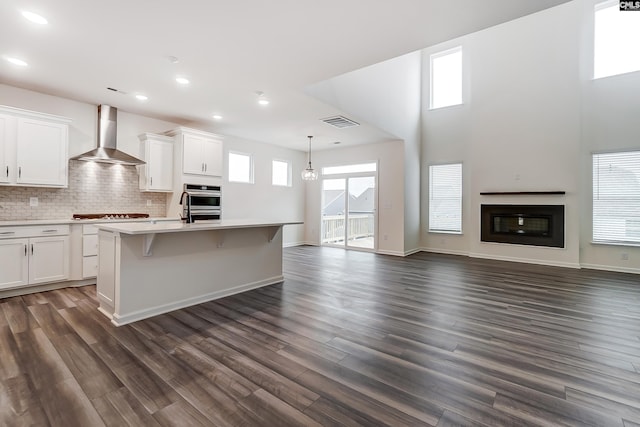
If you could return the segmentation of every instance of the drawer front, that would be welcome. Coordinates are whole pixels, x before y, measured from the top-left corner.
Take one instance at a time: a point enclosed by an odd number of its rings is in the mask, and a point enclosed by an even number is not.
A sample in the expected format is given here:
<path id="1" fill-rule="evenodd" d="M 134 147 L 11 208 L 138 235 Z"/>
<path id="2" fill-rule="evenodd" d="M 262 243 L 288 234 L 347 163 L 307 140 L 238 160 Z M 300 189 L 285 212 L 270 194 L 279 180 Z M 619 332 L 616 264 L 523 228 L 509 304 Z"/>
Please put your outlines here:
<path id="1" fill-rule="evenodd" d="M 70 228 L 68 224 L 52 224 L 54 225 L 38 226 L 18 226 L 0 227 L 0 238 L 14 238 L 37 237 L 69 235 L 70 231 Z"/>
<path id="2" fill-rule="evenodd" d="M 97 277 L 98 269 L 98 256 L 84 256 L 83 259 L 83 278 Z"/>
<path id="3" fill-rule="evenodd" d="M 89 224 L 84 224 L 83 227 L 83 235 L 97 235 L 98 233 L 98 227 L 97 225 Z"/>
<path id="4" fill-rule="evenodd" d="M 93 256 L 98 255 L 98 234 L 91 234 L 89 235 L 83 235 L 83 256 Z"/>

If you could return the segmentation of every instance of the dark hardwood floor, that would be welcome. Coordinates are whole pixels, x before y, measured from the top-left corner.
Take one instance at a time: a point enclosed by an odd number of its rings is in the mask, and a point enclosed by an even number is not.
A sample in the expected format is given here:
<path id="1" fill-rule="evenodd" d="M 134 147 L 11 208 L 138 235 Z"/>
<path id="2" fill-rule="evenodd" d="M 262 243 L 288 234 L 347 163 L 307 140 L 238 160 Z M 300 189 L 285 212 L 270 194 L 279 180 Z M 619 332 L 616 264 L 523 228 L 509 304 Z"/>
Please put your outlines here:
<path id="1" fill-rule="evenodd" d="M 640 277 L 636 275 L 547 267 L 423 253 L 401 258 L 327 248 L 301 247 L 285 249 L 285 282 L 117 328 L 98 313 L 94 286 L 72 288 L 0 300 L 0 425 L 108 426 L 247 426 L 380 425 L 401 426 L 505 425 L 640 426 Z"/>

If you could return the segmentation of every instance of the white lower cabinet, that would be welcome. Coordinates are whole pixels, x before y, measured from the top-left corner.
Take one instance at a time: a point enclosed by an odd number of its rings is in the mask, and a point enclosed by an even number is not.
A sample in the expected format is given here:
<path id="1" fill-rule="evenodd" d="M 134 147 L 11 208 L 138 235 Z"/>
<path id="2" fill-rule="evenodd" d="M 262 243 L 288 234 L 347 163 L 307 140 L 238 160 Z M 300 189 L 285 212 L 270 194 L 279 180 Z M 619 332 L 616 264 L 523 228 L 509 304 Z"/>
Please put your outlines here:
<path id="1" fill-rule="evenodd" d="M 63 224 L 62 226 L 36 227 L 4 227 L 0 229 L 0 237 L 17 237 L 15 238 L 0 238 L 0 289 L 5 289 L 51 282 L 63 281 L 69 279 L 69 227 Z"/>
<path id="2" fill-rule="evenodd" d="M 98 272 L 98 228 L 94 225 L 83 225 L 83 240 L 82 248 L 83 260 L 82 264 L 83 278 L 89 278 L 96 277 Z"/>
<path id="3" fill-rule="evenodd" d="M 2 266 L 0 270 L 0 289 L 28 285 L 29 281 L 29 277 L 28 249 L 29 239 L 2 239 L 0 242 L 0 258 Z"/>
<path id="4" fill-rule="evenodd" d="M 55 237 L 42 237 L 29 239 L 30 248 L 29 267 L 29 284 L 35 284 L 67 280 L 69 276 L 69 236 L 57 236 Z"/>

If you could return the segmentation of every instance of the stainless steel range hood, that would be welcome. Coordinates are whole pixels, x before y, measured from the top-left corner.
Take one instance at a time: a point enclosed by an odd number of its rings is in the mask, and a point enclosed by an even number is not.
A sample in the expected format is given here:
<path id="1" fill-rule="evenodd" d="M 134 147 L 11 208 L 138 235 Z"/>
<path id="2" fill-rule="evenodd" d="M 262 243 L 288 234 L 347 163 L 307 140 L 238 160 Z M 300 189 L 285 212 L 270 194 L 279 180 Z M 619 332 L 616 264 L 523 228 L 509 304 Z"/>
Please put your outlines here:
<path id="1" fill-rule="evenodd" d="M 100 105 L 98 108 L 98 147 L 82 154 L 72 157 L 71 160 L 95 161 L 96 162 L 127 165 L 140 165 L 146 163 L 139 159 L 117 149 L 117 109 L 107 105 Z"/>

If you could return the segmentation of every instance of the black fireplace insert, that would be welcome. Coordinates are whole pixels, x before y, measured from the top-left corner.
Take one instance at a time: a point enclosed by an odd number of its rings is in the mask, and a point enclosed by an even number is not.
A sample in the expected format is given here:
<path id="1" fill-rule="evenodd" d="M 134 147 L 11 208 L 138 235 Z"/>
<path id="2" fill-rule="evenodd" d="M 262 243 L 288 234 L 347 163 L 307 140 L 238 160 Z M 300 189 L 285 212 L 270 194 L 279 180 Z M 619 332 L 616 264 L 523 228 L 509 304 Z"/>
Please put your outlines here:
<path id="1" fill-rule="evenodd" d="M 564 248 L 564 205 L 509 205 L 505 204 L 491 205 L 482 204 L 481 209 L 481 240 L 487 242 L 493 242 Z"/>

